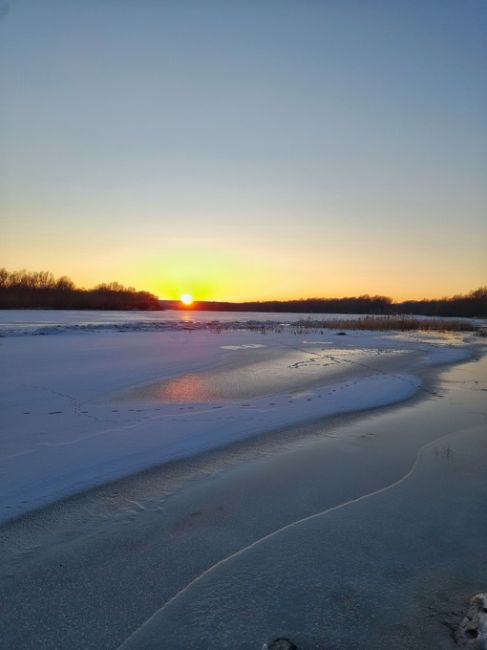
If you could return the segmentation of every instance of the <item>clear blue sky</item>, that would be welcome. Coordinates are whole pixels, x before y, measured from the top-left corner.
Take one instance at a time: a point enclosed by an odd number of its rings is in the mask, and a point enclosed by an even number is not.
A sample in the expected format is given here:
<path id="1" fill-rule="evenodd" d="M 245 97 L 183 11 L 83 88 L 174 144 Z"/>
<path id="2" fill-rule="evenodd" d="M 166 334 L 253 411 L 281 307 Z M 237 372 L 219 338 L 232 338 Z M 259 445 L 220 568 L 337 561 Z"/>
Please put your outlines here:
<path id="1" fill-rule="evenodd" d="M 70 276 L 81 285 L 116 280 L 169 297 L 190 292 L 201 298 L 232 299 L 382 293 L 401 298 L 451 294 L 471 290 L 487 281 L 487 2 L 468 0 L 175 1 L 137 0 L 0 0 L 0 119 L 1 263 L 8 268 L 44 269 Z"/>

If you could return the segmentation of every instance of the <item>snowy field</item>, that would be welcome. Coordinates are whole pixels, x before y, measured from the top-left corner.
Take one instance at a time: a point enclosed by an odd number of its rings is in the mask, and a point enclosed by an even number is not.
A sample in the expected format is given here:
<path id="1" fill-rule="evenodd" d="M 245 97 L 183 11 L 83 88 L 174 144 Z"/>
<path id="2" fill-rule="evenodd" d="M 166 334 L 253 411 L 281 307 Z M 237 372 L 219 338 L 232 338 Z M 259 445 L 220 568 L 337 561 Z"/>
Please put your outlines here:
<path id="1" fill-rule="evenodd" d="M 467 359 L 472 353 L 471 337 L 431 335 L 405 335 L 358 332 L 339 337 L 335 332 L 298 334 L 291 328 L 264 334 L 244 330 L 216 332 L 207 329 L 122 332 L 100 329 L 81 332 L 69 327 L 76 324 L 74 312 L 62 335 L 28 336 L 27 329 L 47 320 L 46 313 L 30 312 L 30 323 L 26 314 L 17 316 L 23 337 L 6 332 L 0 342 L 3 373 L 1 377 L 1 489 L 0 520 L 7 520 L 61 498 L 142 469 L 195 454 L 268 431 L 342 413 L 375 408 L 409 398 L 421 388 L 421 374 L 428 366 Z M 113 314 L 97 316 L 97 324 L 106 317 L 113 324 Z M 55 324 L 60 320 L 58 314 L 48 314 Z M 90 314 L 83 314 L 85 324 L 91 321 Z M 3 319 L 12 328 L 12 317 Z"/>

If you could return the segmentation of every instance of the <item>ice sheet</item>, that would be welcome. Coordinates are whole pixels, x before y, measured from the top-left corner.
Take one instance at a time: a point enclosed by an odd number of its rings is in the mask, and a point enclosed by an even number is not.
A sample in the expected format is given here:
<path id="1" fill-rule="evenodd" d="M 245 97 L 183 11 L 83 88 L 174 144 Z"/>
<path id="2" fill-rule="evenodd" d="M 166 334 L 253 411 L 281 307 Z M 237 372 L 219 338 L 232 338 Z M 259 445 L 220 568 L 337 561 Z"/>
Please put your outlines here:
<path id="1" fill-rule="evenodd" d="M 263 642 L 281 636 L 289 638 L 300 648 L 319 648 L 379 650 L 422 648 L 452 650 L 456 647 L 450 632 L 459 622 L 466 603 L 473 594 L 484 590 L 487 583 L 487 565 L 485 558 L 487 480 L 487 429 L 479 417 L 464 420 L 464 426 L 423 446 L 408 470 L 390 484 L 293 522 L 255 541 L 210 567 L 176 594 L 122 646 L 122 650 L 156 650 L 163 638 L 165 644 L 175 650 L 203 650 L 236 646 L 242 650 L 261 648 Z"/>

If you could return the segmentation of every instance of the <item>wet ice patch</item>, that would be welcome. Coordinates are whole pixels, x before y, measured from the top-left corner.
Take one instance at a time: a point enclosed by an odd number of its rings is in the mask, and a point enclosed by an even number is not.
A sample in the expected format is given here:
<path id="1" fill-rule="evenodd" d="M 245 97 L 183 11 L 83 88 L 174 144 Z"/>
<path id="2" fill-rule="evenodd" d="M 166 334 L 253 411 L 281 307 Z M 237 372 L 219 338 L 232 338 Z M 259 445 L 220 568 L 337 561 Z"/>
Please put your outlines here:
<path id="1" fill-rule="evenodd" d="M 328 348 L 324 350 L 317 346 L 315 350 L 309 348 L 305 350 L 284 348 L 278 349 L 266 349 L 251 357 L 237 355 L 230 364 L 198 372 L 186 373 L 132 389 L 118 397 L 122 400 L 156 400 L 166 402 L 203 402 L 226 399 L 251 399 L 269 395 L 286 394 L 307 391 L 315 387 L 343 382 L 348 377 L 361 377 L 380 374 L 384 371 L 382 355 L 392 358 L 403 356 L 404 352 L 400 350 L 389 351 L 385 354 L 373 349 L 356 349 Z M 238 350 L 246 348 L 266 347 L 258 344 L 244 344 L 237 346 L 226 346 L 226 349 Z"/>

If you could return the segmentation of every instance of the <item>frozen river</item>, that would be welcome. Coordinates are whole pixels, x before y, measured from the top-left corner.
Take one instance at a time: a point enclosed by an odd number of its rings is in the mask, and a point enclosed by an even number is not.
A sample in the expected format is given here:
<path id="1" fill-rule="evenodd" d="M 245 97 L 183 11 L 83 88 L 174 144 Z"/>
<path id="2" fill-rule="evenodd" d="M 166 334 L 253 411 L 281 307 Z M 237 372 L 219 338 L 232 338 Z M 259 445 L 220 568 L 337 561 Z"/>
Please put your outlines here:
<path id="1" fill-rule="evenodd" d="M 20 650 L 61 648 L 114 650 L 126 641 L 126 648 L 156 648 L 163 637 L 168 648 L 186 650 L 232 647 L 255 650 L 277 635 L 291 636 L 301 649 L 331 645 L 335 649 L 451 648 L 450 639 L 437 619 L 425 618 L 424 609 L 431 605 L 437 610 L 459 607 L 486 577 L 481 568 L 487 524 L 480 508 L 485 498 L 486 373 L 484 340 L 473 333 L 444 334 L 352 331 L 341 337 L 333 330 L 166 328 L 144 330 L 139 324 L 118 334 L 113 314 L 102 313 L 107 325 L 82 313 L 95 327 L 79 331 L 80 314 L 69 312 L 70 324 L 58 312 L 36 313 L 37 320 L 15 312 L 16 324 L 3 313 L 4 325 L 25 329 L 0 338 L 0 533 L 2 621 L 0 644 Z M 28 335 L 27 327 L 46 328 L 43 335 Z M 369 620 L 375 621 L 366 638 L 359 636 Z M 48 335 L 58 325 L 63 336 Z"/>

